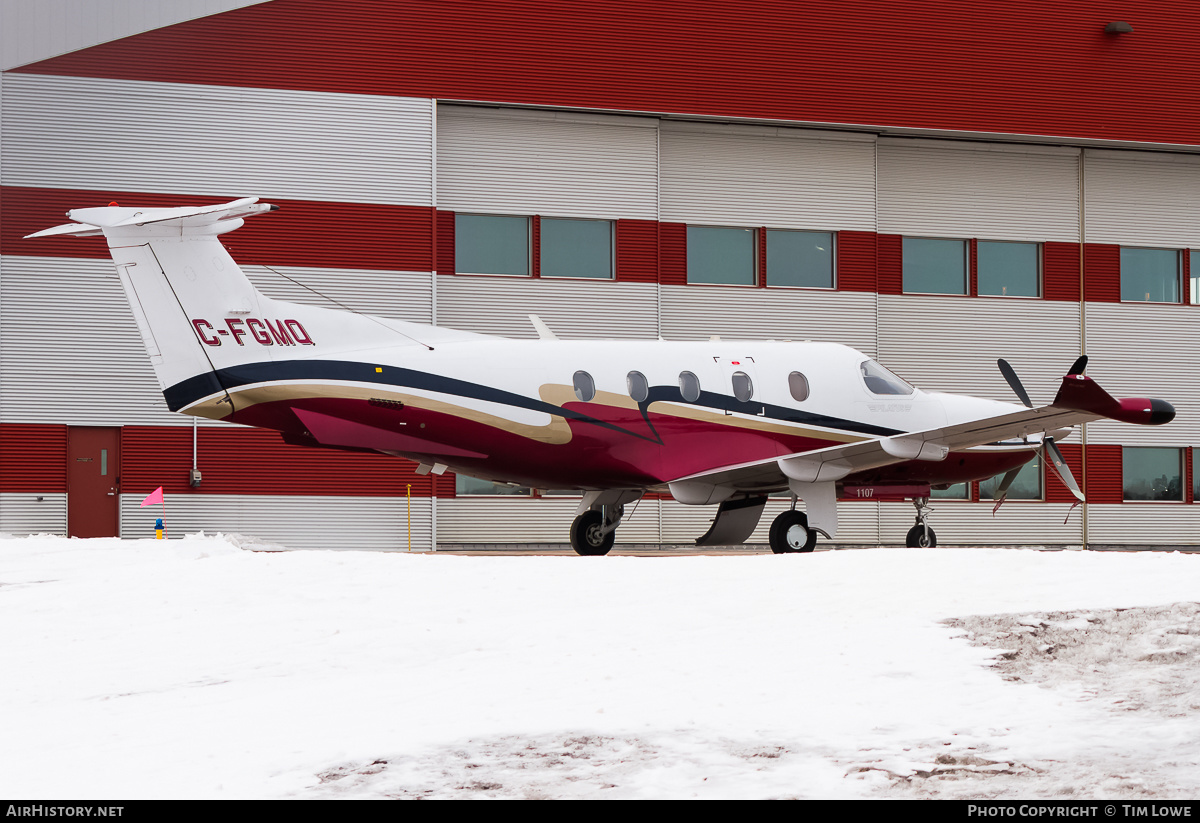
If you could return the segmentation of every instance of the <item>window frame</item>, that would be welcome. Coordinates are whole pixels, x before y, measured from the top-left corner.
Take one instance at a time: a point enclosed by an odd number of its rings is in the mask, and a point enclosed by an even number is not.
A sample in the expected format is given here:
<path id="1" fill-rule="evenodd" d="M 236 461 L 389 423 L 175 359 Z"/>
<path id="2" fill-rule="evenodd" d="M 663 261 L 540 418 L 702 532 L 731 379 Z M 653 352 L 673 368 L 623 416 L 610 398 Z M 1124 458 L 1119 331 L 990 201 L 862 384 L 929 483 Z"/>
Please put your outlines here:
<path id="1" fill-rule="evenodd" d="M 459 275 L 493 277 L 510 277 L 527 279 L 533 278 L 535 273 L 533 232 L 534 216 L 530 215 L 477 212 L 454 212 L 455 223 L 454 238 L 455 245 L 454 264 L 454 274 Z M 462 256 L 459 250 L 459 242 L 462 235 L 458 221 L 460 217 L 472 218 L 476 217 L 521 219 L 525 221 L 526 265 L 526 273 L 522 274 L 495 272 L 487 272 L 467 271 L 460 268 Z"/>
<path id="2" fill-rule="evenodd" d="M 559 280 L 594 282 L 616 281 L 616 234 L 617 220 L 605 218 L 592 218 L 568 217 L 537 215 L 538 227 L 536 248 L 538 277 Z M 609 226 L 608 239 L 609 255 L 608 266 L 609 274 L 604 277 L 597 277 L 586 275 L 546 274 L 543 258 L 545 225 L 548 221 L 567 221 L 605 223 Z"/>
<path id="3" fill-rule="evenodd" d="M 1122 446 L 1122 476 L 1121 480 L 1122 490 L 1122 504 L 1137 504 L 1178 505 L 1186 502 L 1187 498 L 1186 456 L 1183 448 L 1170 446 Z M 1180 484 L 1179 499 L 1145 499 L 1131 498 L 1127 496 L 1127 485 L 1126 473 L 1128 465 L 1127 454 L 1132 450 L 1174 451 L 1177 455 Z"/>
<path id="4" fill-rule="evenodd" d="M 730 225 L 698 224 L 687 223 L 685 227 L 685 286 L 707 286 L 749 288 L 757 288 L 762 274 L 762 264 L 760 258 L 760 227 Z M 732 230 L 750 233 L 752 254 L 750 281 L 745 283 L 692 281 L 691 259 L 693 248 L 691 233 L 693 229 L 700 230 Z"/>
<path id="5" fill-rule="evenodd" d="M 972 292 L 971 239 L 955 237 L 910 235 L 901 235 L 901 293 L 905 295 L 915 295 L 969 297 L 974 296 Z M 909 259 L 905 249 L 908 240 L 925 241 L 940 241 L 961 243 L 963 251 L 963 290 L 959 292 L 933 291 L 911 291 L 906 284 L 905 270 Z"/>
<path id="6" fill-rule="evenodd" d="M 774 228 L 767 226 L 760 228 L 763 240 L 761 244 L 763 258 L 759 264 L 757 276 L 762 282 L 762 287 L 770 289 L 813 290 L 830 292 L 838 290 L 838 261 L 839 243 L 838 232 L 812 229 Z M 772 233 L 813 234 L 827 235 L 830 239 L 830 286 L 822 286 L 779 284 L 771 284 L 770 241 Z"/>
<path id="7" fill-rule="evenodd" d="M 1190 283 L 1184 283 L 1184 252 L 1191 250 L 1171 247 L 1134 246 L 1120 245 L 1118 255 L 1118 287 L 1120 302 L 1145 305 L 1182 305 L 1186 303 L 1185 294 L 1185 289 L 1190 289 Z M 1125 267 L 1124 256 L 1126 251 L 1148 251 L 1171 252 L 1175 254 L 1175 288 L 1178 299 L 1172 300 L 1143 300 L 1127 299 L 1125 295 Z"/>
<path id="8" fill-rule="evenodd" d="M 974 254 L 970 254 L 968 277 L 972 282 L 972 296 L 1011 299 L 1039 300 L 1044 298 L 1045 286 L 1044 242 L 1017 240 L 999 240 L 988 238 L 973 238 L 970 242 L 974 243 Z M 1015 295 L 984 293 L 979 286 L 980 279 L 979 248 L 982 243 L 997 244 L 1031 245 L 1035 247 L 1036 263 L 1036 295 Z"/>

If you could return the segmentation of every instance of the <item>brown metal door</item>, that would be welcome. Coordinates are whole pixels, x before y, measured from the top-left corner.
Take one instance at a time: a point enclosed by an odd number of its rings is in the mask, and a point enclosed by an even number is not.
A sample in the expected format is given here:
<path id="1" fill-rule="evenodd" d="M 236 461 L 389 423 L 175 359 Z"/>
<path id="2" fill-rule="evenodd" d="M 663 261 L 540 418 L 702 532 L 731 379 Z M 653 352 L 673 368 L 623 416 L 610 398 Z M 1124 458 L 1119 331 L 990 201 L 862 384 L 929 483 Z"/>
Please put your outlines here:
<path id="1" fill-rule="evenodd" d="M 68 532 L 71 537 L 119 537 L 119 428 L 70 427 L 68 435 L 67 466 L 68 488 Z"/>

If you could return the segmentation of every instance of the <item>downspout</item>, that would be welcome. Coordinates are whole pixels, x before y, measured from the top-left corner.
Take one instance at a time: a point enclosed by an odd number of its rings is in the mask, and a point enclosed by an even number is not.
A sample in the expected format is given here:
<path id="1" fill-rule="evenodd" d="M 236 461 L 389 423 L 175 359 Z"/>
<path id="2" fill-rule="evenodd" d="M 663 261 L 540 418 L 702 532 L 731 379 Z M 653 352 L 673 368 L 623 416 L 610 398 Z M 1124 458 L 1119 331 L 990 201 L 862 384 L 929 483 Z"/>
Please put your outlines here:
<path id="1" fill-rule="evenodd" d="M 1080 354 L 1086 354 L 1086 304 L 1085 283 L 1085 192 L 1086 149 L 1081 147 L 1079 151 L 1079 248 Z M 1086 500 L 1087 480 L 1087 423 L 1081 423 L 1081 480 L 1085 495 L 1085 499 L 1081 506 L 1082 530 L 1082 549 L 1088 550 L 1088 504 Z"/>

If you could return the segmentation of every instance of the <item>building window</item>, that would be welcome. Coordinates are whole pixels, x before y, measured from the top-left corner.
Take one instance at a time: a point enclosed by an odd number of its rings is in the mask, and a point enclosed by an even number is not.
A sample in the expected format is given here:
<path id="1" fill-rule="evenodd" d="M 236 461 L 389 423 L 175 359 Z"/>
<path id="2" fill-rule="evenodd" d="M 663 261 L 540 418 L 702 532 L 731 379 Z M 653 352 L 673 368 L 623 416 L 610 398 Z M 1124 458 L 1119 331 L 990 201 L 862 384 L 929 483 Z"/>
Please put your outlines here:
<path id="1" fill-rule="evenodd" d="M 978 295 L 1036 297 L 1040 296 L 1040 243 L 977 241 L 977 259 Z"/>
<path id="2" fill-rule="evenodd" d="M 456 496 L 530 496 L 531 488 L 491 482 L 459 474 L 455 474 Z"/>
<path id="3" fill-rule="evenodd" d="M 1183 501 L 1182 454 L 1180 449 L 1152 447 L 1123 447 L 1122 454 L 1123 498 L 1127 501 Z"/>
<path id="4" fill-rule="evenodd" d="M 834 289 L 834 242 L 833 233 L 783 230 L 766 230 L 766 286 L 818 288 Z"/>
<path id="5" fill-rule="evenodd" d="M 1141 302 L 1180 303 L 1181 257 L 1179 251 L 1171 249 L 1139 248 L 1121 247 L 1120 255 L 1121 301 Z"/>
<path id="6" fill-rule="evenodd" d="M 930 499 L 945 500 L 970 500 L 970 484 L 963 481 L 963 483 L 954 484 L 944 489 L 931 488 Z"/>
<path id="7" fill-rule="evenodd" d="M 703 284 L 755 285 L 757 276 L 756 229 L 701 226 L 687 226 L 687 282 Z"/>
<path id="8" fill-rule="evenodd" d="M 543 217 L 540 221 L 540 275 L 544 277 L 564 277 L 606 279 L 614 279 L 613 257 L 613 236 L 612 221 L 602 220 L 549 218 Z"/>
<path id="9" fill-rule="evenodd" d="M 680 372 L 679 379 L 679 385 L 682 397 L 686 402 L 694 402 L 699 399 L 701 392 L 700 383 L 698 377 L 693 373 L 689 371 Z"/>
<path id="10" fill-rule="evenodd" d="M 802 402 L 808 399 L 810 391 L 809 384 L 805 375 L 796 371 L 792 371 L 789 375 L 788 379 L 789 391 L 794 400 L 798 402 Z"/>
<path id="11" fill-rule="evenodd" d="M 627 387 L 629 395 L 635 402 L 642 403 L 648 398 L 649 392 L 649 387 L 647 379 L 643 374 L 637 371 L 630 371 L 627 376 Z"/>
<path id="12" fill-rule="evenodd" d="M 1191 467 L 1193 484 L 1193 491 L 1192 502 L 1200 502 L 1200 463 L 1197 462 L 1200 457 L 1200 449 L 1193 447 L 1191 456 L 1192 458 L 1192 463 Z"/>
<path id="13" fill-rule="evenodd" d="M 968 294 L 968 244 L 967 240 L 904 237 L 902 243 L 902 264 L 903 292 L 910 293 L 964 295 Z"/>
<path id="14" fill-rule="evenodd" d="M 1024 465 L 1009 488 L 1007 495 L 1007 500 L 1043 500 L 1043 476 L 1040 458 L 1035 458 Z M 1004 474 L 979 482 L 979 496 L 981 500 L 992 500 L 1004 476 Z"/>
<path id="15" fill-rule="evenodd" d="M 455 270 L 460 273 L 528 276 L 530 272 L 530 221 L 527 217 L 491 215 L 455 214 Z"/>

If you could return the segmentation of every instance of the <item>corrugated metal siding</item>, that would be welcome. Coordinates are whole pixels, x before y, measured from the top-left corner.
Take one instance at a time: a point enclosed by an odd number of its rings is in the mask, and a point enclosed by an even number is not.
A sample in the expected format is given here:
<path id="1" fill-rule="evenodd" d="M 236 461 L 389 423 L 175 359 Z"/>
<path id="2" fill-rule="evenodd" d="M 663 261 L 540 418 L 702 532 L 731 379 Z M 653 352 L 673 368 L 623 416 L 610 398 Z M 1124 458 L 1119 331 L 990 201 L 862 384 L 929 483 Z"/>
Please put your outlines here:
<path id="1" fill-rule="evenodd" d="M 976 503 L 939 501 L 931 502 L 933 512 L 929 518 L 929 525 L 936 533 L 939 546 L 1004 545 L 1082 545 L 1082 516 L 1078 509 L 1067 519 L 1069 504 L 1056 504 L 1008 502 L 992 517 L 993 502 Z M 906 533 L 915 524 L 915 508 L 910 504 L 880 503 L 880 541 L 885 544 L 904 545 Z"/>
<path id="2" fill-rule="evenodd" d="M 1087 242 L 1147 246 L 1200 247 L 1200 157 L 1174 154 L 1128 151 L 1109 151 L 1088 149 L 1085 153 L 1085 232 Z"/>
<path id="3" fill-rule="evenodd" d="M 5 256 L 1 259 L 4 301 L 0 305 L 0 395 L 4 400 L 0 422 L 41 422 L 74 425 L 119 425 L 127 423 L 178 425 L 188 420 L 168 412 L 140 335 L 111 261 Z"/>
<path id="4" fill-rule="evenodd" d="M 67 426 L 0 423 L 0 492 L 67 492 Z M 0 393 L 0 408 L 5 398 Z"/>
<path id="5" fill-rule="evenodd" d="M 1089 505 L 1089 544 L 1158 545 L 1200 545 L 1200 506 L 1182 503 L 1141 503 L 1118 505 Z"/>
<path id="6" fill-rule="evenodd" d="M 879 542 L 879 503 L 872 501 L 839 501 L 838 506 L 838 530 L 836 540 L 829 541 L 822 537 L 818 539 L 818 548 L 830 545 L 872 545 Z M 776 516 L 791 507 L 790 498 L 770 498 L 767 503 L 758 525 L 748 542 L 759 545 L 768 545 L 770 525 Z M 709 522 L 715 515 L 716 507 L 682 507 L 707 510 Z M 797 508 L 805 510 L 804 501 L 799 501 Z M 702 532 L 692 536 L 698 538 Z"/>
<path id="7" fill-rule="evenodd" d="M 1102 301 L 1111 302 L 1120 302 L 1120 246 L 1088 243 L 1083 247 L 1084 263 L 1084 300 L 1090 302 Z"/>
<path id="8" fill-rule="evenodd" d="M 414 497 L 432 494 L 432 475 L 415 475 L 416 464 L 401 458 L 378 454 L 356 453 L 312 447 L 287 445 L 275 431 L 240 427 L 200 425 L 196 434 L 197 462 L 204 478 L 198 489 L 188 487 L 188 476 L 192 463 L 192 432 L 189 428 L 126 426 L 121 429 L 121 482 L 123 491 L 144 496 L 159 486 L 181 499 L 211 495 L 312 495 L 404 498 L 411 484 Z"/>
<path id="9" fill-rule="evenodd" d="M 657 222 L 636 220 L 618 220 L 616 226 L 616 280 L 624 282 L 657 283 L 659 278 L 659 230 Z"/>
<path id="10" fill-rule="evenodd" d="M 653 119 L 555 112 L 484 109 L 443 105 L 438 107 L 437 144 L 438 207 L 454 211 L 577 217 L 657 219 L 657 121 Z"/>
<path id="11" fill-rule="evenodd" d="M 990 132 L 1200 144 L 1200 124 L 1180 112 L 1190 101 L 1177 79 L 1200 74 L 1200 56 L 1194 46 L 1194 5 L 1181 0 L 1139 5 L 1133 36 L 1105 35 L 1099 13 L 1077 4 L 1016 4 L 997 0 L 961 5 L 951 15 L 939 4 L 849 4 L 827 0 L 798 4 L 784 0 L 765 0 L 752 4 L 566 4 L 553 0 L 448 5 L 422 2 L 279 0 L 144 34 L 32 66 L 24 71 L 204 83 L 310 89 L 602 108 Z M 1017 32 L 1021 37 L 995 37 L 994 32 Z"/>
<path id="12" fill-rule="evenodd" d="M 22 2 L 7 2 L 4 7 L 5 25 L 0 28 L 0 41 L 4 58 L 0 68 L 6 69 L 56 56 L 157 28 L 258 3 L 265 0 L 102 0 L 26 0 Z"/>
<path id="13" fill-rule="evenodd" d="M 686 225 L 679 223 L 661 223 L 659 229 L 659 282 L 665 285 L 683 285 L 687 284 Z"/>
<path id="14" fill-rule="evenodd" d="M 879 234 L 876 238 L 877 260 L 877 269 L 876 274 L 877 290 L 879 294 L 900 295 L 903 290 L 903 239 L 901 235 Z"/>
<path id="15" fill-rule="evenodd" d="M 259 195 L 311 200 L 432 206 L 432 101 L 427 99 L 222 87 L 18 74 L 10 74 L 4 82 L 3 184 L 8 185 L 177 192 L 225 197 Z M 247 66 L 247 54 L 238 61 Z"/>
<path id="16" fill-rule="evenodd" d="M 1086 449 L 1086 478 L 1076 478 L 1082 482 L 1089 506 L 1088 511 L 1092 510 L 1094 504 L 1120 504 L 1123 499 L 1122 448 L 1118 445 L 1091 443 L 1093 424 L 1089 424 L 1089 443 Z"/>
<path id="17" fill-rule="evenodd" d="M 433 210 L 428 207 L 287 200 L 263 197 L 281 208 L 280 213 L 258 217 L 222 240 L 239 263 L 419 271 L 432 269 Z M 228 199 L 228 192 L 217 197 L 120 190 L 53 189 L 6 186 L 0 189 L 0 250 L 3 254 L 95 258 L 107 254 L 103 238 L 41 238 L 26 241 L 23 236 L 64 222 L 65 213 L 70 209 L 118 203 L 143 207 L 165 207 L 212 204 L 218 199 Z"/>
<path id="18" fill-rule="evenodd" d="M 1083 458 L 1082 435 L 1074 434 L 1070 437 L 1074 442 L 1058 444 L 1061 452 L 1077 483 L 1083 488 L 1085 478 Z M 1076 499 L 1072 493 L 1052 470 L 1043 470 L 1043 478 L 1045 486 L 1045 501 L 1052 503 L 1074 503 Z"/>
<path id="19" fill-rule="evenodd" d="M 662 336 L 674 340 L 697 340 L 716 335 L 730 339 L 818 340 L 843 343 L 873 355 L 876 345 L 876 298 L 874 294 L 812 290 L 743 288 L 719 286 L 662 286 Z"/>
<path id="20" fill-rule="evenodd" d="M 875 230 L 874 136 L 768 127 L 664 121 L 661 127 L 661 219 L 689 223 L 722 224 L 835 231 L 840 229 Z"/>
<path id="21" fill-rule="evenodd" d="M 32 492 L 8 493 L 0 493 L 0 534 L 20 535 L 35 534 L 46 534 L 65 535 L 67 531 L 67 494 L 62 492 L 39 494 Z"/>
<path id="22" fill-rule="evenodd" d="M 550 498 L 506 497 L 463 497 L 438 501 L 438 541 L 441 546 L 449 544 L 544 543 L 569 544 L 569 532 L 579 501 L 577 497 Z M 617 544 L 658 543 L 660 500 L 642 500 L 626 506 L 624 519 L 617 532 Z"/>
<path id="23" fill-rule="evenodd" d="M 836 285 L 839 290 L 873 292 L 877 289 L 877 235 L 873 232 L 841 231 L 837 234 L 836 245 L 836 264 L 837 268 Z"/>
<path id="24" fill-rule="evenodd" d="M 1042 292 L 1045 299 L 1076 301 L 1080 300 L 1080 257 L 1082 249 L 1078 243 L 1045 242 L 1042 248 Z"/>
<path id="25" fill-rule="evenodd" d="M 1169 304 L 1113 303 L 1088 303 L 1087 310 L 1088 353 L 1090 359 L 1087 373 L 1116 397 L 1159 397 L 1171 403 L 1178 411 L 1175 420 L 1164 426 L 1134 426 L 1107 421 L 1098 421 L 1089 425 L 1089 442 L 1128 445 L 1182 446 L 1200 444 L 1200 382 L 1195 377 L 1195 345 L 1200 327 L 1196 307 Z"/>
<path id="26" fill-rule="evenodd" d="M 308 267 L 272 267 L 275 271 L 257 266 L 242 266 L 248 277 L 259 290 L 272 298 L 337 310 L 346 308 L 363 313 L 427 324 L 432 322 L 432 297 L 429 273 L 350 269 L 324 269 Z"/>
<path id="27" fill-rule="evenodd" d="M 981 298 L 911 295 L 879 297 L 879 359 L 883 364 L 923 389 L 974 395 L 1009 402 L 1018 402 L 996 366 L 997 357 L 1011 362 L 1035 404 L 1052 401 L 1066 371 L 1079 353 L 1079 313 L 1077 305 L 1062 302 L 1007 298 Z"/>
<path id="28" fill-rule="evenodd" d="M 165 518 L 163 507 L 139 508 L 144 495 L 121 494 L 121 537 L 126 538 L 154 538 L 156 518 L 163 517 L 168 534 L 173 538 L 196 532 L 242 534 L 295 549 L 406 551 L 409 537 L 409 502 L 403 498 L 240 495 L 165 495 Z M 411 502 L 412 546 L 414 551 L 432 549 L 432 504 L 430 498 L 413 498 Z"/>
<path id="29" fill-rule="evenodd" d="M 536 313 L 561 339 L 604 338 L 653 339 L 658 336 L 656 286 L 650 284 L 558 279 L 540 279 L 460 275 L 450 276 L 439 275 L 437 286 L 437 323 L 452 328 L 519 338 L 536 338 L 537 334 L 527 316 Z"/>
<path id="30" fill-rule="evenodd" d="M 1075 149 L 881 138 L 878 145 L 879 231 L 895 234 L 1035 241 L 1079 241 L 1078 189 L 1078 153 Z"/>

